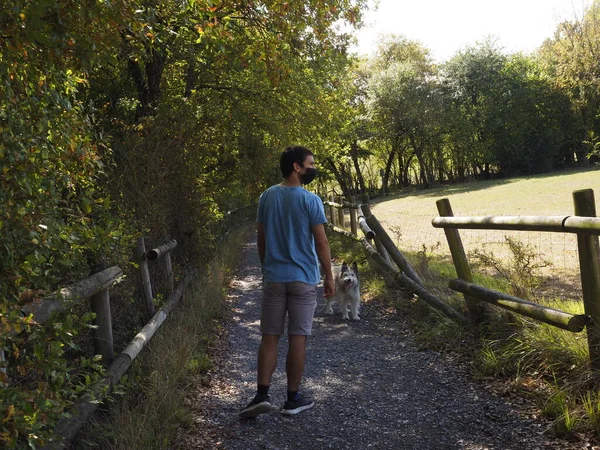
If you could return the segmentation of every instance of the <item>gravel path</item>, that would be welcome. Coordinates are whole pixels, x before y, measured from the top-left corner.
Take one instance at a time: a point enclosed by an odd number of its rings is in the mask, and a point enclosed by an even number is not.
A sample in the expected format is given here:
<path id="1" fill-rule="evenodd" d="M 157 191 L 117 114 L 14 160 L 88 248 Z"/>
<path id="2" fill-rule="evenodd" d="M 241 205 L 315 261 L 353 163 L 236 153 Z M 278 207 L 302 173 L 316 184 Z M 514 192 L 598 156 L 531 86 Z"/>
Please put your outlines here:
<path id="1" fill-rule="evenodd" d="M 260 269 L 255 244 L 249 243 L 242 250 L 239 266 L 231 285 L 230 298 L 233 314 L 224 331 L 219 367 L 190 394 L 189 403 L 195 414 L 195 424 L 183 433 L 179 448 L 223 448 L 232 450 L 337 449 L 529 449 L 584 449 L 586 445 L 556 440 L 543 434 L 548 425 L 523 418 L 500 398 L 470 380 L 452 364 L 433 351 L 417 351 L 401 318 L 373 302 L 363 304 L 360 322 L 342 321 L 339 315 L 324 316 L 322 298 L 318 305 L 312 336 L 309 340 L 308 356 L 302 390 L 315 399 L 315 408 L 289 418 L 281 416 L 279 410 L 284 401 L 286 384 L 284 370 L 287 341 L 285 335 L 280 342 L 279 364 L 272 381 L 271 400 L 278 409 L 253 420 L 238 419 L 237 413 L 251 398 L 255 392 L 256 357 L 260 336 L 258 325 L 261 285 Z"/>

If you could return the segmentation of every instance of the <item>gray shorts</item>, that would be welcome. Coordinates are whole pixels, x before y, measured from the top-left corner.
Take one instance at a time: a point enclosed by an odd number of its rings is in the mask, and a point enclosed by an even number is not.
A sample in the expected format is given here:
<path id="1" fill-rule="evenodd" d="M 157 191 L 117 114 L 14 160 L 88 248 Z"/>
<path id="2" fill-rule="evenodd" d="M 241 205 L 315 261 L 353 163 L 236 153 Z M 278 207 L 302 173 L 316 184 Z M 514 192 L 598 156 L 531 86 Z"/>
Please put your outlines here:
<path id="1" fill-rule="evenodd" d="M 312 323 L 316 306 L 316 286 L 300 282 L 276 283 L 264 282 L 262 299 L 260 329 L 262 334 L 282 335 L 284 331 L 286 312 L 288 316 L 288 335 L 311 335 Z"/>

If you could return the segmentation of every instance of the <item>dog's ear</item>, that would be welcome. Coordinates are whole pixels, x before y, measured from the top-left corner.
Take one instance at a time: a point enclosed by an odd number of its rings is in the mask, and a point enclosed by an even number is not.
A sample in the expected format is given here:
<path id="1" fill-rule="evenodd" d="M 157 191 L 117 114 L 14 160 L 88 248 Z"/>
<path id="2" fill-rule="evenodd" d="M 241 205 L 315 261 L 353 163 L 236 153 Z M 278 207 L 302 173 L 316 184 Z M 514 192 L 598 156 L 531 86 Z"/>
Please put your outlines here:
<path id="1" fill-rule="evenodd" d="M 352 269 L 356 275 L 358 279 L 358 270 L 356 261 L 354 261 L 352 265 Z"/>
<path id="2" fill-rule="evenodd" d="M 341 269 L 341 273 L 343 273 L 347 271 L 348 271 L 348 266 L 345 261 L 342 264 Z"/>

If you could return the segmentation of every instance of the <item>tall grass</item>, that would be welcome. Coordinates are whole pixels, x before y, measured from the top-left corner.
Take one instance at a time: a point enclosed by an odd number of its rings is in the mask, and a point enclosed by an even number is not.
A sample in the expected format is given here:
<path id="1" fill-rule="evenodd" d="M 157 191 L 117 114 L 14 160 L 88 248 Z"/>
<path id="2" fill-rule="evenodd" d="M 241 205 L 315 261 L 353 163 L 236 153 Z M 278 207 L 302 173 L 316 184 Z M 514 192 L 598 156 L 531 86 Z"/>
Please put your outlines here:
<path id="1" fill-rule="evenodd" d="M 192 419 L 184 403 L 185 395 L 193 386 L 197 374 L 207 371 L 212 366 L 211 355 L 209 349 L 214 338 L 216 328 L 226 313 L 224 297 L 231 270 L 239 253 L 239 243 L 245 241 L 249 228 L 233 232 L 222 244 L 205 273 L 199 276 L 187 289 L 177 308 L 169 317 L 134 363 L 121 389 L 122 395 L 113 396 L 112 404 L 92 421 L 78 441 L 77 448 L 144 450 L 171 448 L 180 426 L 190 424 Z"/>
<path id="2" fill-rule="evenodd" d="M 494 378 L 505 383 L 507 388 L 537 402 L 540 412 L 553 422 L 555 433 L 565 436 L 577 431 L 590 431 L 600 436 L 600 396 L 595 391 L 598 382 L 589 373 L 589 356 L 585 332 L 573 333 L 491 306 L 486 323 L 473 333 L 429 307 L 395 284 L 384 285 L 364 256 L 359 246 L 352 246 L 345 240 L 331 236 L 333 253 L 346 260 L 358 259 L 361 263 L 363 298 L 376 297 L 394 307 L 412 326 L 417 346 L 460 354 L 475 377 L 488 379 Z M 475 283 L 498 291 L 529 296 L 540 304 L 574 314 L 583 314 L 583 304 L 580 300 L 547 297 L 542 299 L 535 289 L 539 284 L 531 264 L 531 249 L 514 241 L 506 242 L 513 253 L 513 260 L 504 262 L 510 267 L 501 267 L 502 261 L 486 261 L 495 263 L 503 275 L 488 270 L 474 271 Z M 435 293 L 456 309 L 467 313 L 463 296 L 449 289 L 448 280 L 457 276 L 449 256 L 441 256 L 435 252 L 435 246 L 422 246 L 418 252 L 403 252 L 418 271 L 429 291 Z"/>
<path id="3" fill-rule="evenodd" d="M 597 382 L 589 372 L 589 352 L 585 332 L 573 333 L 491 306 L 486 323 L 473 334 L 467 332 L 429 308 L 405 308 L 403 312 L 409 316 L 413 324 L 418 343 L 427 347 L 460 352 L 469 359 L 475 376 L 487 378 L 493 377 L 505 381 L 510 388 L 537 401 L 542 414 L 553 421 L 555 433 L 563 436 L 571 434 L 575 431 L 591 431 L 600 437 L 600 398 L 593 390 L 597 389 Z M 492 261 L 498 270 L 495 277 L 490 271 L 474 273 L 475 282 L 488 288 L 535 299 L 538 303 L 573 314 L 584 314 L 583 302 L 560 298 L 539 298 L 534 289 L 539 284 L 526 253 L 532 251 L 512 240 L 509 244 L 514 258 L 504 263 L 497 260 Z M 419 268 L 427 287 L 441 296 L 455 308 L 465 310 L 463 297 L 452 292 L 447 286 L 448 280 L 456 276 L 452 263 L 443 257 L 429 255 L 422 251 L 406 255 Z"/>

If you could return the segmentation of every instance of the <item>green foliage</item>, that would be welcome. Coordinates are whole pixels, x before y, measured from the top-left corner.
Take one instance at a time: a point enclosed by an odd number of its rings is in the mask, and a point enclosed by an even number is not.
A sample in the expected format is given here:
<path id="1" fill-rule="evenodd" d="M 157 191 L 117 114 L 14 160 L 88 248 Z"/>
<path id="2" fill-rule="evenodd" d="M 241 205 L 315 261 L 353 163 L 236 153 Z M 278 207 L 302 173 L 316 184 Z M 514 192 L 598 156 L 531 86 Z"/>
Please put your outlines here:
<path id="1" fill-rule="evenodd" d="M 591 428 L 596 436 L 600 437 L 600 399 L 598 393 L 588 391 L 582 398 L 582 403 Z"/>
<path id="2" fill-rule="evenodd" d="M 0 260 L 0 346 L 7 355 L 7 385 L 0 393 L 1 404 L 6 406 L 6 419 L 0 425 L 0 434 L 7 448 L 42 445 L 74 399 L 100 372 L 96 360 L 89 360 L 89 317 L 76 309 L 42 327 L 21 315 L 21 304 L 38 300 L 64 286 L 84 278 L 99 265 L 116 265 L 129 270 L 128 260 L 136 237 L 143 233 L 151 244 L 175 237 L 179 243 L 177 258 L 191 265 L 205 265 L 234 216 L 244 217 L 248 210 L 237 208 L 253 204 L 277 166 L 275 155 L 292 142 L 317 145 L 328 141 L 330 118 L 335 117 L 336 87 L 348 64 L 346 52 L 349 36 L 336 30 L 336 24 L 359 25 L 365 0 L 320 0 L 309 5 L 300 1 L 285 2 L 207 1 L 181 2 L 169 0 L 92 2 L 11 0 L 0 5 L 0 203 L 0 246 L 3 256 Z M 128 296 L 110 298 L 132 327 L 139 326 L 136 305 Z M 200 358 L 197 367 L 206 368 L 208 363 Z"/>
<path id="3" fill-rule="evenodd" d="M 525 299 L 531 298 L 533 289 L 539 285 L 539 280 L 535 272 L 542 268 L 547 267 L 550 263 L 542 259 L 535 249 L 515 239 L 505 236 L 505 241 L 508 247 L 509 253 L 508 263 L 503 259 L 494 256 L 493 252 L 487 252 L 483 250 L 475 250 L 469 254 L 469 257 L 474 260 L 477 265 L 484 268 L 492 269 L 503 279 L 510 283 L 511 294 Z"/>
<path id="4" fill-rule="evenodd" d="M 600 18 L 600 4 L 595 1 L 586 10 L 581 18 L 573 21 L 566 21 L 559 24 L 553 38 L 546 41 L 538 51 L 540 63 L 554 84 L 567 95 L 570 101 L 570 108 L 573 112 L 571 123 L 571 131 L 577 138 L 573 149 L 577 154 L 578 159 L 581 164 L 587 164 L 586 156 L 592 148 L 588 144 L 600 131 L 598 108 L 600 104 L 599 89 L 599 71 L 595 56 L 599 49 L 599 42 L 598 38 Z"/>

